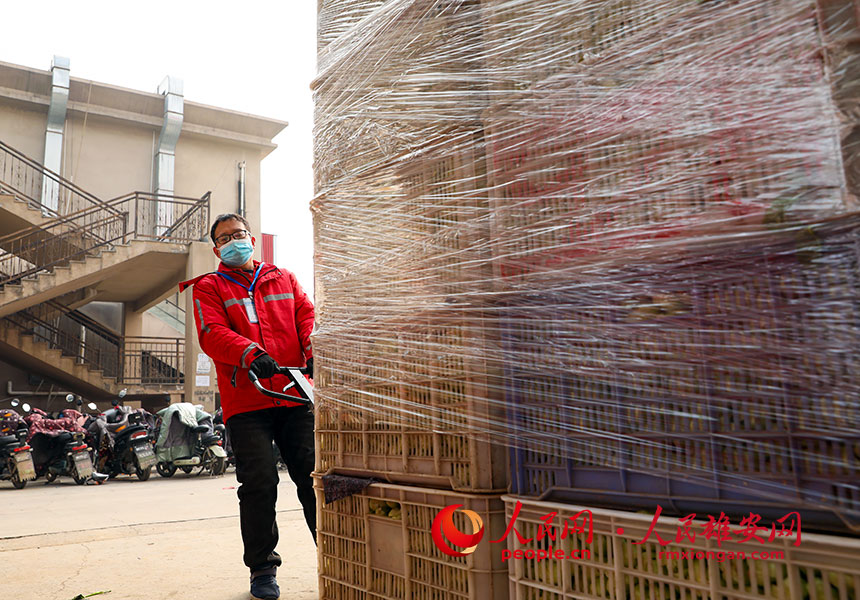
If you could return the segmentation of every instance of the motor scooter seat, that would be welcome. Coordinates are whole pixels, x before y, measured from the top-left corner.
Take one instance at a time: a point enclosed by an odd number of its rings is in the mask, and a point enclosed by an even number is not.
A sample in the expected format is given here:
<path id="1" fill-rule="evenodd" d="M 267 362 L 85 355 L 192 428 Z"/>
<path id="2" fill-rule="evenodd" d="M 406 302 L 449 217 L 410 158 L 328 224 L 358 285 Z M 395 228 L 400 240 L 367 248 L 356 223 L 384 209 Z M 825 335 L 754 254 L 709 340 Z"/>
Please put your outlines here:
<path id="1" fill-rule="evenodd" d="M 212 435 L 207 435 L 202 438 L 202 443 L 205 445 L 209 445 L 217 443 L 221 439 L 219 435 L 215 434 L 210 434 Z"/>
<path id="2" fill-rule="evenodd" d="M 192 431 L 196 434 L 204 433 L 210 431 L 210 428 L 204 425 L 200 425 L 193 427 Z"/>
<path id="3" fill-rule="evenodd" d="M 62 431 L 56 437 L 58 442 L 65 444 L 71 442 L 73 438 L 72 432 Z"/>
<path id="4" fill-rule="evenodd" d="M 0 446 L 3 446 L 7 445 L 12 444 L 18 445 L 18 440 L 17 436 L 11 435 L 13 436 L 0 436 Z"/>

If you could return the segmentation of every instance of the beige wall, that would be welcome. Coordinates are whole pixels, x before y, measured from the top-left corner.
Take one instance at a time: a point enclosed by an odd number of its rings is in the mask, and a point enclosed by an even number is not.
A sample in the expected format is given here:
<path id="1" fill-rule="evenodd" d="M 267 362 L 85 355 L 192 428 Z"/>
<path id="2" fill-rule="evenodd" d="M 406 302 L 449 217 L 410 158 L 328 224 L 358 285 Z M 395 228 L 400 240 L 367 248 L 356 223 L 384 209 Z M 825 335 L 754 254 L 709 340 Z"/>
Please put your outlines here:
<path id="1" fill-rule="evenodd" d="M 26 109 L 16 102 L 1 102 L 0 107 L 0 140 L 11 146 L 40 163 L 44 161 L 45 139 L 47 116 L 47 107 L 29 105 Z"/>
<path id="2" fill-rule="evenodd" d="M 106 200 L 135 191 L 152 191 L 154 156 L 160 130 L 150 126 L 96 116 L 82 116 L 70 113 L 66 118 L 61 175 L 96 196 Z M 177 142 L 174 185 L 175 195 L 199 198 L 208 191 L 212 192 L 212 214 L 238 211 L 238 163 L 246 161 L 246 203 L 249 221 L 257 234 L 260 227 L 260 177 L 261 149 L 252 146 L 183 132 Z M 38 162 L 43 161 L 47 111 L 26 109 L 0 99 L 0 139 Z"/>
<path id="3" fill-rule="evenodd" d="M 243 144 L 215 143 L 201 136 L 189 135 L 180 135 L 176 150 L 175 194 L 196 197 L 202 196 L 207 190 L 212 192 L 210 215 L 213 217 L 221 213 L 238 211 L 238 184 L 239 174 L 238 165 L 242 160 L 246 161 L 246 197 L 247 217 L 255 233 L 259 231 L 260 223 L 260 150 Z"/>
<path id="4" fill-rule="evenodd" d="M 153 157 L 158 131 L 150 127 L 96 116 L 83 117 L 76 114 L 67 117 L 64 140 L 62 175 L 87 191 L 105 200 L 136 191 L 151 191 Z"/>

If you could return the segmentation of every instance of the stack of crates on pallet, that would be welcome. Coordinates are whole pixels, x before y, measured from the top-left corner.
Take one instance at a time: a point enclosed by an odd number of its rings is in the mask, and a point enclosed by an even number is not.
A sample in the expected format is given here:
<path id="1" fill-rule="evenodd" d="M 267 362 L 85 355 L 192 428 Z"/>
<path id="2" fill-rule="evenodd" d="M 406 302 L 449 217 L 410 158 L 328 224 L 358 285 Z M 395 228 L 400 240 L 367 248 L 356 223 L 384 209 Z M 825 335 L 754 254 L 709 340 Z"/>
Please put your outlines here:
<path id="1" fill-rule="evenodd" d="M 575 2 L 487 0 L 484 4 L 491 101 L 484 117 L 494 276 L 511 443 L 511 497 L 505 499 L 509 517 L 518 514 L 518 533 L 508 535 L 510 549 L 530 538 L 549 544 L 548 521 L 565 522 L 585 506 L 594 514 L 595 535 L 588 559 L 510 561 L 511 599 L 644 598 L 846 599 L 856 597 L 860 548 L 856 541 L 827 535 L 807 536 L 768 564 L 705 559 L 687 563 L 657 558 L 658 550 L 709 549 L 711 536 L 678 546 L 639 545 L 654 514 L 726 516 L 736 523 L 753 513 L 770 522 L 798 510 L 807 529 L 855 535 L 860 531 L 860 387 L 856 350 L 860 345 L 860 220 L 857 215 L 859 116 L 855 87 L 860 69 L 857 2 L 786 0 L 716 2 L 597 0 Z M 582 541 L 568 536 L 564 556 Z M 662 538 L 677 541 L 675 526 Z"/>
<path id="2" fill-rule="evenodd" d="M 433 521 L 446 506 L 460 505 L 478 518 L 486 539 L 504 537 L 504 509 L 501 496 L 507 489 L 507 450 L 496 435 L 504 423 L 503 390 L 493 384 L 498 365 L 488 360 L 483 349 L 494 344 L 489 312 L 475 297 L 493 276 L 489 260 L 486 179 L 481 116 L 488 106 L 483 78 L 473 74 L 480 63 L 481 26 L 479 1 L 322 1 L 320 9 L 320 74 L 315 83 L 315 213 L 317 330 L 313 342 L 318 371 L 315 378 L 320 596 L 324 600 L 418 599 L 505 600 L 509 591 L 507 567 L 501 562 L 501 545 L 484 542 L 469 555 L 449 556 L 433 542 Z M 324 502 L 324 475 L 374 479 L 364 491 L 328 504 Z M 453 527 L 467 534 L 479 527 L 458 509 Z"/>
<path id="3" fill-rule="evenodd" d="M 799 510 L 806 528 L 844 534 L 860 532 L 860 383 L 856 348 L 860 347 L 860 216 L 858 3 L 854 0 L 320 0 L 319 77 L 315 83 L 315 221 L 317 332 L 317 472 L 382 480 L 351 497 L 319 506 L 321 598 L 503 598 L 498 576 L 509 571 L 511 597 L 521 600 L 704 598 L 849 600 L 857 589 L 856 542 L 804 534 L 804 549 L 784 545 L 785 557 L 767 568 L 709 559 L 684 562 L 657 557 L 657 545 L 642 545 L 643 510 L 681 517 L 725 514 L 736 522 L 752 512 L 771 520 Z M 522 547 L 519 532 L 548 544 L 546 511 L 563 520 L 585 509 L 595 516 L 591 559 L 502 563 L 495 540 L 506 539 L 508 551 Z M 478 513 L 488 534 L 473 555 L 455 558 L 440 552 L 429 533 L 436 514 L 453 503 Z M 673 551 L 713 549 L 708 537 L 673 542 Z M 473 526 L 456 512 L 459 532 Z"/>

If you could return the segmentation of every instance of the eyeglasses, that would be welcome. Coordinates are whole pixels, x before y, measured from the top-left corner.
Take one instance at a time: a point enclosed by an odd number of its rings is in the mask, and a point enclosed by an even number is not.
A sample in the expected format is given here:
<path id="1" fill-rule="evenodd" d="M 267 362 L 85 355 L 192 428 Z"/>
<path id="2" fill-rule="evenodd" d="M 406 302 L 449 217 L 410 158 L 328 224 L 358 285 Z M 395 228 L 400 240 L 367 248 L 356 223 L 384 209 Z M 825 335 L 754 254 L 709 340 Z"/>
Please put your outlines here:
<path id="1" fill-rule="evenodd" d="M 250 232 L 246 230 L 239 230 L 230 234 L 225 234 L 220 236 L 215 239 L 216 246 L 220 246 L 225 244 L 233 240 L 239 240 L 244 239 L 250 236 Z"/>

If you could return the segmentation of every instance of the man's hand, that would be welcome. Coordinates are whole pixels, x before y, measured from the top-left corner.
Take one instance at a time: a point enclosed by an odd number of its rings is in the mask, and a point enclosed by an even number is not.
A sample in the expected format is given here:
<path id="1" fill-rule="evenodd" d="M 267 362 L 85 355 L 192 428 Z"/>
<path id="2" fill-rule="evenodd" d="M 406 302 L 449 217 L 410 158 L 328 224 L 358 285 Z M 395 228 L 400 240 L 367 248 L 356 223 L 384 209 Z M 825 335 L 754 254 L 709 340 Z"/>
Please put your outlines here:
<path id="1" fill-rule="evenodd" d="M 264 352 L 257 357 L 250 365 L 250 370 L 256 374 L 258 378 L 265 379 L 271 378 L 276 373 L 278 366 L 275 360 L 271 358 L 268 354 Z"/>

